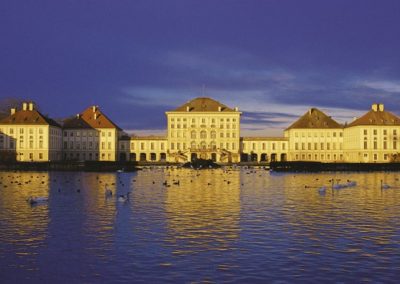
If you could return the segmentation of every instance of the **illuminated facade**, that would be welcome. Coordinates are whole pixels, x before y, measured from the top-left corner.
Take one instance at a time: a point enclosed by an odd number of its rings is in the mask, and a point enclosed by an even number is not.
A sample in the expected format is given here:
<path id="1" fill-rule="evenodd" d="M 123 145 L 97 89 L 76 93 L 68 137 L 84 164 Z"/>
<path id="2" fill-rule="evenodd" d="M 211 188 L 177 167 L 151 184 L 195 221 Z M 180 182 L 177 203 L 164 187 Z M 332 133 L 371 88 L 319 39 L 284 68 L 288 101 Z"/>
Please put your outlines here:
<path id="1" fill-rule="evenodd" d="M 24 103 L 21 110 L 11 109 L 10 115 L 0 121 L 0 158 L 12 154 L 19 161 L 89 160 L 100 161 L 136 161 L 153 163 L 160 162 L 182 163 L 200 158 L 222 163 L 288 161 L 355 162 L 388 162 L 400 159 L 399 150 L 400 118 L 384 109 L 384 104 L 373 104 L 371 110 L 349 124 L 341 125 L 317 108 L 310 109 L 284 131 L 284 137 L 240 137 L 241 113 L 237 107 L 231 108 L 213 99 L 200 97 L 192 100 L 166 113 L 167 121 L 167 136 L 128 136 L 100 110 L 98 106 L 92 106 L 75 116 L 65 120 L 62 127 L 53 120 L 41 114 L 32 103 Z"/>
<path id="2" fill-rule="evenodd" d="M 9 116 L 0 121 L 0 153 L 3 160 L 7 156 L 13 156 L 18 161 L 24 161 L 37 162 L 62 160 L 62 128 L 58 123 L 40 113 L 36 108 L 33 102 L 28 103 L 23 103 L 21 110 L 11 109 Z"/>

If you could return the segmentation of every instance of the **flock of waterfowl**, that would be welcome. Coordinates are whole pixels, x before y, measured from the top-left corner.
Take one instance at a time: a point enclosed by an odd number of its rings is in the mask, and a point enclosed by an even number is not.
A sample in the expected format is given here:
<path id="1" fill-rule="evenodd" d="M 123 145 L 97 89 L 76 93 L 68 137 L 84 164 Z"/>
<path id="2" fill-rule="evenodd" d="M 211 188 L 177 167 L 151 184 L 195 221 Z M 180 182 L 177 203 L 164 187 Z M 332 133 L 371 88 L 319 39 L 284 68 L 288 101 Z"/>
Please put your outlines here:
<path id="1" fill-rule="evenodd" d="M 23 179 L 21 175 L 0 176 L 0 186 L 6 188 L 11 185 L 23 186 L 36 183 L 44 185 L 51 182 L 52 186 L 58 184 L 58 192 L 61 192 L 62 184 L 68 184 L 72 182 L 67 178 L 51 179 L 47 179 L 45 175 L 31 175 L 27 181 L 25 176 Z M 311 186 L 305 185 L 304 188 L 316 188 L 321 195 L 325 194 L 329 188 L 333 191 L 348 188 L 357 187 L 357 181 L 347 179 L 345 182 L 341 183 L 341 179 L 328 179 L 329 186 L 325 185 L 321 186 Z M 109 187 L 115 185 L 115 181 L 114 183 L 107 184 L 107 181 L 103 180 L 98 176 L 96 176 L 97 183 L 101 186 L 104 186 L 104 193 L 105 199 L 110 199 L 115 196 L 115 192 Z M 27 202 L 32 205 L 45 204 L 48 202 L 48 197 L 44 196 L 29 196 Z M 229 178 L 229 174 L 238 169 L 228 169 L 217 170 L 214 174 L 221 174 L 221 179 L 224 183 L 229 184 L 232 182 Z M 171 185 L 180 186 L 181 182 L 179 178 L 179 173 L 174 173 L 174 179 L 171 181 L 163 180 L 162 186 L 167 187 L 171 187 Z M 128 188 L 125 194 L 116 195 L 116 201 L 123 203 L 128 202 L 131 193 Z M 201 176 L 201 171 L 196 170 L 190 172 L 190 179 L 188 179 L 191 184 L 197 177 Z M 380 180 L 380 189 L 383 190 L 391 188 L 396 188 Z M 258 174 L 262 176 L 256 169 L 245 169 L 244 174 Z M 119 174 L 117 174 L 118 183 L 122 188 L 126 187 Z M 210 186 L 213 184 L 209 181 L 205 181 L 204 185 Z M 176 169 L 170 168 L 167 177 Z M 81 192 L 80 186 L 75 189 L 77 193 Z M 156 184 L 156 180 L 152 180 L 152 184 Z M 133 178 L 132 183 L 137 182 Z M 46 179 L 46 181 L 42 181 L 39 179 Z M 76 181 L 81 182 L 80 178 Z M 242 181 L 241 186 L 245 185 Z M 318 177 L 315 182 L 319 181 Z M 396 178 L 397 182 L 400 179 Z M 72 188 L 74 185 L 70 184 Z M 266 169 L 260 169 L 264 171 Z M 185 177 L 187 180 L 188 176 Z"/>

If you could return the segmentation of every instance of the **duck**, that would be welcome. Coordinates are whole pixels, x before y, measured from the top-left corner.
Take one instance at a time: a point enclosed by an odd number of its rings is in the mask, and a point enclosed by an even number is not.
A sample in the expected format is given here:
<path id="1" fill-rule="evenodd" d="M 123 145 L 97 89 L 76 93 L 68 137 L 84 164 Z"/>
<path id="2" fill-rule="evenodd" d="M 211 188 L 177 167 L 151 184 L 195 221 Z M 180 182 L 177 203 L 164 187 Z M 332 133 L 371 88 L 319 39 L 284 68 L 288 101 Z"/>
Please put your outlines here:
<path id="1" fill-rule="evenodd" d="M 40 203 L 44 203 L 48 202 L 48 197 L 36 197 L 30 196 L 27 200 L 28 203 L 32 205 L 38 204 Z"/>
<path id="2" fill-rule="evenodd" d="M 318 192 L 321 194 L 325 194 L 326 192 L 327 187 L 325 186 L 321 186 L 323 187 L 318 188 Z"/>
<path id="3" fill-rule="evenodd" d="M 129 198 L 130 192 L 129 192 L 125 195 L 121 195 L 118 197 L 118 201 L 121 202 L 125 202 L 129 200 Z"/>

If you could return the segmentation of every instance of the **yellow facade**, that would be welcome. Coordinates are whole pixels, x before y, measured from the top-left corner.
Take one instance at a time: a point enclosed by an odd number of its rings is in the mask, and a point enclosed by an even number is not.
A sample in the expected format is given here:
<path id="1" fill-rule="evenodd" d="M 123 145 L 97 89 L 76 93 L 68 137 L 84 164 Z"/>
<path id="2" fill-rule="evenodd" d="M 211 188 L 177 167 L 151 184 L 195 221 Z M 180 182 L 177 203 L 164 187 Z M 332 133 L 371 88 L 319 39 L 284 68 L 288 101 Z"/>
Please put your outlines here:
<path id="1" fill-rule="evenodd" d="M 400 137 L 400 119 L 391 113 L 384 110 L 384 104 L 373 104 L 370 111 L 363 116 L 349 124 L 344 130 L 344 154 L 347 162 L 390 162 L 399 154 L 399 145 L 398 141 Z"/>
<path id="2" fill-rule="evenodd" d="M 35 109 L 34 103 L 24 103 L 21 110 L 12 109 L 9 117 L 0 121 L 0 151 L 4 154 L 8 153 L 16 157 L 16 161 L 28 161 L 35 162 L 54 161 L 62 159 L 62 128 L 53 121 L 45 117 Z"/>
<path id="3" fill-rule="evenodd" d="M 374 104 L 366 114 L 348 124 L 341 125 L 321 111 L 312 107 L 306 113 L 284 130 L 284 137 L 240 137 L 240 125 L 241 113 L 237 107 L 231 108 L 209 98 L 196 98 L 167 113 L 167 136 L 129 137 L 100 111 L 99 106 L 91 106 L 81 113 L 64 121 L 63 128 L 54 121 L 37 112 L 33 103 L 24 103 L 21 110 L 12 109 L 10 115 L 0 121 L 0 159 L 12 155 L 19 161 L 39 161 L 72 160 L 161 162 L 184 163 L 198 158 L 211 159 L 220 163 L 289 161 L 354 162 L 388 162 L 400 159 L 399 147 L 400 131 L 400 118 L 384 109 L 384 104 Z"/>
<path id="4" fill-rule="evenodd" d="M 261 162 L 282 161 L 287 161 L 288 145 L 288 139 L 280 137 L 275 138 L 269 137 L 245 137 L 241 139 L 241 162 Z"/>
<path id="5" fill-rule="evenodd" d="M 184 162 L 193 160 L 197 158 L 207 159 L 211 159 L 218 162 L 240 162 L 240 117 L 242 113 L 236 108 L 232 109 L 225 106 L 218 102 L 208 98 L 197 98 L 172 111 L 166 112 L 167 120 L 168 155 L 167 160 L 170 162 Z"/>

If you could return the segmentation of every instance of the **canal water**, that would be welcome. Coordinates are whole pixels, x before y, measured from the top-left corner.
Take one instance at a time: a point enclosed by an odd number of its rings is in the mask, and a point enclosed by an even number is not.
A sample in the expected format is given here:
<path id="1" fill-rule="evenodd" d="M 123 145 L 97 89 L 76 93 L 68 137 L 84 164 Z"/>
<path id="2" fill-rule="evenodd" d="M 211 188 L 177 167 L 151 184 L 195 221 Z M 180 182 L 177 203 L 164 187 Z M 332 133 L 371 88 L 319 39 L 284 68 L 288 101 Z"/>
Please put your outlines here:
<path id="1" fill-rule="evenodd" d="M 351 283 L 373 282 L 396 283 L 400 274 L 400 186 L 399 175 L 395 173 L 359 173 L 279 174 L 259 169 L 217 170 L 194 171 L 196 170 L 157 168 L 131 173 L 0 172 L 0 283 L 110 283 L 127 282 L 131 283 L 188 282 L 285 283 L 289 282 L 326 283 L 334 282 Z M 331 178 L 336 183 L 344 183 L 348 180 L 357 181 L 357 186 L 335 190 L 331 190 Z M 32 206 L 25 200 L 30 196 L 48 197 L 48 202 Z M 117 197 L 131 192 L 128 201 L 119 201 Z M 105 197 L 105 185 L 114 192 L 112 197 Z M 327 186 L 325 193 L 318 192 L 321 186 Z M 391 187 L 382 190 L 381 181 Z"/>

